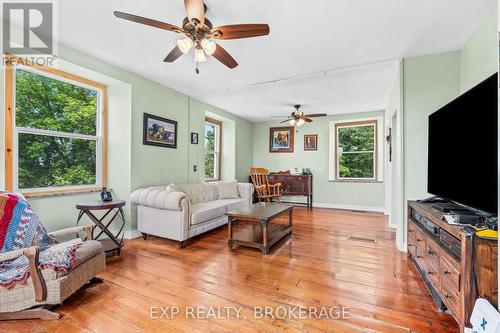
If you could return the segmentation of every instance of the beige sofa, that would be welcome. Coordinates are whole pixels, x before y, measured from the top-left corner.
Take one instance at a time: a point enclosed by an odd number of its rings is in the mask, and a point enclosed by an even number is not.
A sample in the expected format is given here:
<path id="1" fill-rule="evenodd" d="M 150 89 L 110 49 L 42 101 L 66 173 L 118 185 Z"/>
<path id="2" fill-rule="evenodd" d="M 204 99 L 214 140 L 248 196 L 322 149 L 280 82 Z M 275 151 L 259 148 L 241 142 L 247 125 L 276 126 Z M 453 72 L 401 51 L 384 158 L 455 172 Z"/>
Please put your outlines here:
<path id="1" fill-rule="evenodd" d="M 186 240 L 218 227 L 227 223 L 227 217 L 225 213 L 230 210 L 234 210 L 252 204 L 254 188 L 252 184 L 246 183 L 237 183 L 237 196 L 230 198 L 220 198 L 219 191 L 220 182 L 159 186 L 151 187 L 137 190 L 132 193 L 131 200 L 137 207 L 138 230 L 143 234 L 144 238 L 149 234 L 178 241 L 179 247 L 183 247 Z"/>

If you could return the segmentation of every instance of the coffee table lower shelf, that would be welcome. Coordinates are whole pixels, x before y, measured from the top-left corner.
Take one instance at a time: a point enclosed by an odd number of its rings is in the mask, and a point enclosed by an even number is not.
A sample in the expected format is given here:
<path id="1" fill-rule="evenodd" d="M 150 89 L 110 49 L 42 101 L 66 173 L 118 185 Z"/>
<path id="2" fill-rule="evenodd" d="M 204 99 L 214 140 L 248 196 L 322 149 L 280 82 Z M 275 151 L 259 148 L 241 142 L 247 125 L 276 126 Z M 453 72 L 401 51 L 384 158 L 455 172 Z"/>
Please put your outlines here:
<path id="1" fill-rule="evenodd" d="M 228 239 L 228 245 L 231 250 L 234 245 L 241 245 L 260 249 L 264 254 L 268 254 L 271 247 L 292 232 L 292 227 L 288 225 L 284 225 L 272 223 L 268 223 L 268 245 L 265 247 L 263 236 L 262 227 L 259 222 L 252 225 L 242 226 L 240 230 L 235 231 L 233 234 L 233 239 Z"/>

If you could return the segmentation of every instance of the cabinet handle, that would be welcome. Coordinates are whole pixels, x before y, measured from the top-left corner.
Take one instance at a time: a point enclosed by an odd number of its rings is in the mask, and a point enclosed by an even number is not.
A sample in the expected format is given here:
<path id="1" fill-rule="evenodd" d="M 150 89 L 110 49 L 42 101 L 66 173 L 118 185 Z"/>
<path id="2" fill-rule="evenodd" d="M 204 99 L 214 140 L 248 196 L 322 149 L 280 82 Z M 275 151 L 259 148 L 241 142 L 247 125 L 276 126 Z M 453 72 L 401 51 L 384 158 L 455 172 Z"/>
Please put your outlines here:
<path id="1" fill-rule="evenodd" d="M 435 255 L 435 252 L 434 252 L 430 250 L 428 252 L 429 255 Z"/>
<path id="2" fill-rule="evenodd" d="M 451 295 L 450 294 L 446 294 L 443 296 L 447 299 L 450 299 L 451 297 Z"/>
<path id="3" fill-rule="evenodd" d="M 416 238 L 417 242 L 421 242 L 422 240 L 417 238 L 417 240 Z"/>
<path id="4" fill-rule="evenodd" d="M 442 273 L 446 274 L 444 275 L 451 274 L 448 270 L 444 270 L 444 272 Z"/>
<path id="5" fill-rule="evenodd" d="M 432 271 L 428 271 L 428 275 L 433 275 L 434 273 Z"/>
<path id="6" fill-rule="evenodd" d="M 409 229 L 408 231 L 409 233 L 413 232 L 413 230 Z"/>
<path id="7" fill-rule="evenodd" d="M 417 254 L 416 258 L 421 259 L 423 257 L 418 255 Z"/>

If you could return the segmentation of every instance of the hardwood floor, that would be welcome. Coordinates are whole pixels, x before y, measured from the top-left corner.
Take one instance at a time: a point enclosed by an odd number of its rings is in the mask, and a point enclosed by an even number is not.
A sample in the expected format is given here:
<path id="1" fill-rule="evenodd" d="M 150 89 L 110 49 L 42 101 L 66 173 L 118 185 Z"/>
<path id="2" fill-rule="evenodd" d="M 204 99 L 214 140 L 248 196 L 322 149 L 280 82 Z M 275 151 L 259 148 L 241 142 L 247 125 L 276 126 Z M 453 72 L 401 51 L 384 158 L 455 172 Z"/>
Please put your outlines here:
<path id="1" fill-rule="evenodd" d="M 440 313 L 412 263 L 395 247 L 395 232 L 389 229 L 383 214 L 334 210 L 295 208 L 293 234 L 274 246 L 267 257 L 255 249 L 239 247 L 230 252 L 227 247 L 227 227 L 222 227 L 197 238 L 181 250 L 174 242 L 155 237 L 127 241 L 121 256 L 108 259 L 106 272 L 99 275 L 105 282 L 81 290 L 55 310 L 64 316 L 58 321 L 0 322 L 0 332 L 179 332 L 365 332 L 458 332 L 458 326 L 449 314 Z M 184 311 L 189 307 L 197 306 L 242 309 L 238 319 L 233 311 L 230 319 L 186 319 Z M 348 319 L 298 317 L 292 306 L 299 306 L 310 311 L 321 311 L 322 307 L 346 307 Z M 150 319 L 151 307 L 180 307 L 181 313 L 173 318 Z M 272 307 L 276 317 L 255 318 L 254 307 Z M 164 312 L 159 308 L 153 311 L 156 318 Z M 285 314 L 277 309 L 290 309 L 290 314 L 284 318 Z"/>

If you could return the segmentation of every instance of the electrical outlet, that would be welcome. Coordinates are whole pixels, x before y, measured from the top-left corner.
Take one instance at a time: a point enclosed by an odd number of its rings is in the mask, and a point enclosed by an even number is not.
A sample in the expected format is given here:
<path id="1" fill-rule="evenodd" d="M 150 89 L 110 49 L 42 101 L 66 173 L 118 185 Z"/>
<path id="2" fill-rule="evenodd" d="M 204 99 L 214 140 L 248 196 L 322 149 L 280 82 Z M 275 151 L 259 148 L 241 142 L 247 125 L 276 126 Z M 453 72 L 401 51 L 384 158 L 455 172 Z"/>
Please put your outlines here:
<path id="1" fill-rule="evenodd" d="M 193 171 L 196 172 L 197 172 L 197 165 L 193 165 Z"/>

